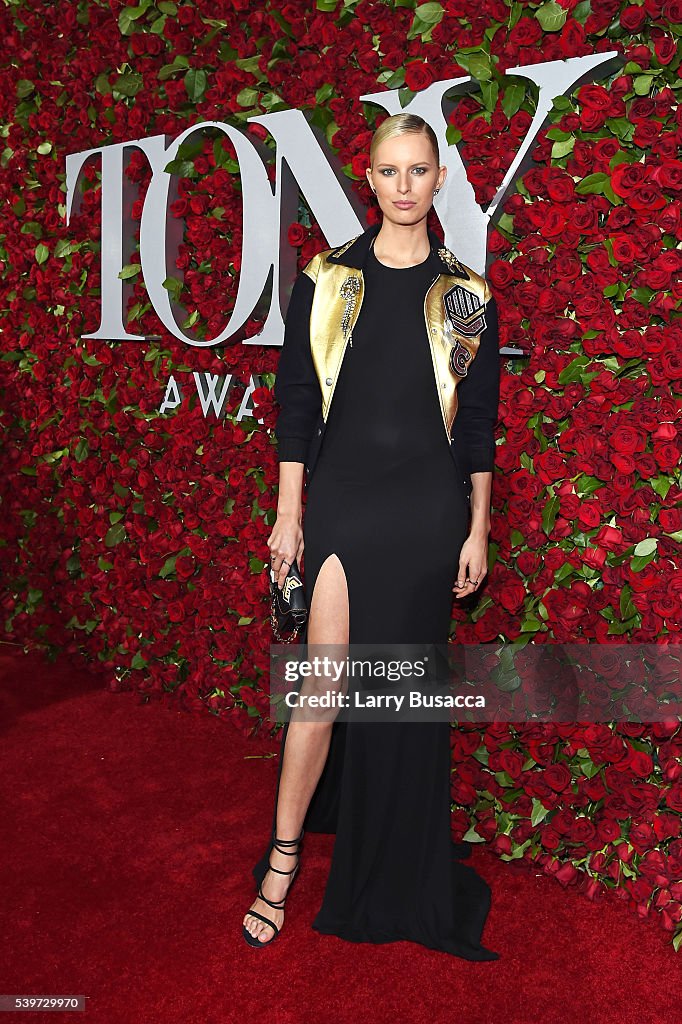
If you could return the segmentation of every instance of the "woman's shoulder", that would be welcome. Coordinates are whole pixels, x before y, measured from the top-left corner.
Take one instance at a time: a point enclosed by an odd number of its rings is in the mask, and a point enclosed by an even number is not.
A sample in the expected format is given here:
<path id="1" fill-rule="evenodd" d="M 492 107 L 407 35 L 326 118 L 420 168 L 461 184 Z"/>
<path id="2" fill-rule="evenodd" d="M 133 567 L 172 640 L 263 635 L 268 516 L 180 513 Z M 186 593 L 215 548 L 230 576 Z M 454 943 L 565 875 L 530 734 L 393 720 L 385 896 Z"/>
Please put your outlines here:
<path id="1" fill-rule="evenodd" d="M 339 246 L 325 248 L 315 255 L 303 268 L 302 273 L 309 277 L 316 282 L 321 268 L 327 265 L 329 256 L 334 260 L 339 257 L 354 243 L 362 236 L 358 235 L 349 239 Z"/>
<path id="2" fill-rule="evenodd" d="M 464 263 L 447 248 L 443 247 L 438 250 L 438 254 L 441 258 L 450 268 L 454 277 L 462 277 L 462 270 L 468 279 L 485 297 L 486 302 L 491 296 L 491 291 L 489 282 L 485 275 L 478 272 L 475 269 Z"/>

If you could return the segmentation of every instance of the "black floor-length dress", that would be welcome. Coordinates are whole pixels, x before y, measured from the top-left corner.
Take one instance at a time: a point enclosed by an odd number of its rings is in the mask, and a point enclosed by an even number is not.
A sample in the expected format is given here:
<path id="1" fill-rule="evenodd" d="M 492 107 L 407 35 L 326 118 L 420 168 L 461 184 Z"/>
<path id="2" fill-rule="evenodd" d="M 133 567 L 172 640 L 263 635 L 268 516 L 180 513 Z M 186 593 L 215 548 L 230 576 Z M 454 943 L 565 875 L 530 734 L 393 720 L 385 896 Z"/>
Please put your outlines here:
<path id="1" fill-rule="evenodd" d="M 460 550 L 467 533 L 468 513 L 463 483 L 453 463 L 443 424 L 424 316 L 424 297 L 437 272 L 432 252 L 425 262 L 409 268 L 389 268 L 377 260 L 372 246 L 365 265 L 365 293 L 361 311 L 341 364 L 322 447 L 308 488 L 304 520 L 304 578 L 308 608 L 320 568 L 329 554 L 338 554 L 349 586 L 350 644 L 447 643 Z M 352 721 L 333 724 L 330 752 L 304 821 L 305 830 L 337 834 L 323 902 L 312 924 L 317 931 L 353 941 L 380 943 L 406 939 L 474 961 L 499 958 L 479 942 L 490 906 L 490 887 L 472 868 L 456 859 L 451 833 L 450 794 L 450 722 L 380 721 Z M 261 882 L 268 865 L 271 843 L 252 873 Z M 288 728 L 283 729 L 280 779 Z"/>

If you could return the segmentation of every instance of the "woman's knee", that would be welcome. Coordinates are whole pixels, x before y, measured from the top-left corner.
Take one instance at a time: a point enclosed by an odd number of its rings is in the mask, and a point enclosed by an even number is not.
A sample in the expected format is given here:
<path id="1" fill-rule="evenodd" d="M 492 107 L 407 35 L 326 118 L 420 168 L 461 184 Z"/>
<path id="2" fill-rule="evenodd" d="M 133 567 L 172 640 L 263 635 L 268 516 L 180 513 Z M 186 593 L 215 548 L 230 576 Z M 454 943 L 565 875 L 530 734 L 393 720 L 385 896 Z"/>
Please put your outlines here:
<path id="1" fill-rule="evenodd" d="M 314 586 L 310 606 L 307 638 L 309 643 L 348 643 L 349 627 L 350 611 L 347 579 L 344 566 L 336 552 L 327 556 L 319 571 Z"/>

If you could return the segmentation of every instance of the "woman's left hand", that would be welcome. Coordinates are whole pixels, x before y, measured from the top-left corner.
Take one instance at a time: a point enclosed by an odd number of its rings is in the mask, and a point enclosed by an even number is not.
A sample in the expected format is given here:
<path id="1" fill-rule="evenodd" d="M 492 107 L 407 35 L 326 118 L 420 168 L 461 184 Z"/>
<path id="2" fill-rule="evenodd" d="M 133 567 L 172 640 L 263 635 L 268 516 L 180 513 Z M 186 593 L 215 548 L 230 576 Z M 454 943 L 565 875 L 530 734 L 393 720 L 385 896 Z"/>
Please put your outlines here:
<path id="1" fill-rule="evenodd" d="M 470 534 L 465 541 L 461 549 L 457 581 L 452 589 L 456 597 L 460 599 L 477 591 L 487 573 L 488 549 L 487 536 Z"/>

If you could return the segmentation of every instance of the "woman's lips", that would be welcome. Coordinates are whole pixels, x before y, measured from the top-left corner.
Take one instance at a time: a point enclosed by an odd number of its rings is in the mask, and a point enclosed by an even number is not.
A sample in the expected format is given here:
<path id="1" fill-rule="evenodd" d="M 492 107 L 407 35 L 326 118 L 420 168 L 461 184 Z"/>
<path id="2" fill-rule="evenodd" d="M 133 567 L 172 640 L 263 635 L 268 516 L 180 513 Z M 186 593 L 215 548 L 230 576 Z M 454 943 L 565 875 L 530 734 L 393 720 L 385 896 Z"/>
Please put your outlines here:
<path id="1" fill-rule="evenodd" d="M 406 209 L 411 207 L 415 205 L 415 202 L 405 201 L 395 201 L 394 203 L 397 207 Z"/>

